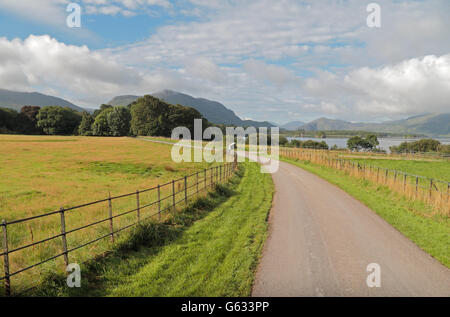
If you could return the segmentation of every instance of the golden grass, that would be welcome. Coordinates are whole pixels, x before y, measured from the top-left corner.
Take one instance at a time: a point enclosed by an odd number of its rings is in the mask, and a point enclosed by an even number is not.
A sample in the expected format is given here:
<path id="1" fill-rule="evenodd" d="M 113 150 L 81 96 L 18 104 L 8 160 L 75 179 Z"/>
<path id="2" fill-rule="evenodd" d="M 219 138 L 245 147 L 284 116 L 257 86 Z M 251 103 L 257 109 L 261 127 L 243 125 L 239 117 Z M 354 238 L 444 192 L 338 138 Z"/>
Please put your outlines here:
<path id="1" fill-rule="evenodd" d="M 171 158 L 170 145 L 147 142 L 131 138 L 62 137 L 46 136 L 22 136 L 0 135 L 0 218 L 9 221 L 37 215 L 106 198 L 130 193 L 168 183 L 160 189 L 160 197 L 165 199 L 161 204 L 161 210 L 173 204 L 171 179 L 182 179 L 174 182 L 176 202 L 184 201 L 184 176 L 190 174 L 199 172 L 200 190 L 205 187 L 205 178 L 204 169 L 219 164 L 201 163 L 174 163 Z M 8 226 L 9 250 L 35 242 L 60 233 L 60 213 L 50 216 Z M 57 254 L 61 253 L 61 238 L 56 239 L 39 245 L 10 254 L 10 274 Z M 109 213 L 108 201 L 72 211 L 65 212 L 67 231 L 107 218 Z M 40 267 L 12 277 L 12 284 L 15 291 L 19 292 L 37 282 L 41 273 L 46 270 L 60 270 L 64 268 L 62 257 Z M 109 232 L 111 224 L 107 221 L 68 235 L 68 250 Z M 108 238 L 69 254 L 69 263 L 81 262 L 112 247 Z M 112 201 L 113 216 L 136 208 L 136 195 L 130 196 Z M 137 212 L 113 219 L 114 230 L 137 221 Z M 157 199 L 157 189 L 139 194 L 141 207 L 149 204 Z M 197 174 L 187 179 L 188 196 L 192 198 L 197 191 Z M 158 212 L 158 203 L 141 210 L 141 219 L 151 216 Z M 206 172 L 206 188 L 216 181 L 216 169 Z M 3 262 L 1 262 L 0 277 L 4 275 Z"/>

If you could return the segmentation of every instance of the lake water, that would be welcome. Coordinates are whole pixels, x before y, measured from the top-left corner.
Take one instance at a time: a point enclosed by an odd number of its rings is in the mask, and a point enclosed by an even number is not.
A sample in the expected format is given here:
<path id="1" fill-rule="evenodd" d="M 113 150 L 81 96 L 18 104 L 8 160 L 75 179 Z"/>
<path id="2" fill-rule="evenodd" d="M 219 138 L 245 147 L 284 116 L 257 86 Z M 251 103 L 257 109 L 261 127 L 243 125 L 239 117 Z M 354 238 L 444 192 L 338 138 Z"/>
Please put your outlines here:
<path id="1" fill-rule="evenodd" d="M 348 138 L 327 138 L 323 139 L 319 138 L 297 137 L 293 138 L 294 137 L 287 137 L 289 141 L 293 139 L 304 141 L 311 140 L 320 142 L 325 141 L 330 148 L 335 145 L 340 148 L 347 148 L 347 144 Z M 389 147 L 398 145 L 404 142 L 413 142 L 419 140 L 417 139 L 393 138 L 378 138 L 380 144 L 378 147 L 390 153 Z M 433 138 L 439 141 L 443 144 L 450 144 L 450 138 Z"/>

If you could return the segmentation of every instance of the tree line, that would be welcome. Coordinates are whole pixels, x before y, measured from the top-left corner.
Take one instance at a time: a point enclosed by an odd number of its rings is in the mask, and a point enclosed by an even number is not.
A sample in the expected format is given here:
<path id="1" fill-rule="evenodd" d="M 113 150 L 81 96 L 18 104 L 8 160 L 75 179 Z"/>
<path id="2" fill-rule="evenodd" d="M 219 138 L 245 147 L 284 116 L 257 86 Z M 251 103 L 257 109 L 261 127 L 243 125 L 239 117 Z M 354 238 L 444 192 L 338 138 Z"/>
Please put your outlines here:
<path id="1" fill-rule="evenodd" d="M 279 145 L 281 146 L 299 148 L 320 149 L 328 150 L 329 148 L 328 144 L 324 141 L 319 142 L 312 140 L 302 141 L 295 139 L 291 139 L 290 141 L 284 136 L 280 135 L 279 140 Z"/>
<path id="2" fill-rule="evenodd" d="M 93 113 L 79 112 L 67 107 L 53 106 L 23 106 L 19 112 L 6 108 L 0 108 L 0 133 L 23 134 L 70 135 L 95 136 L 134 136 L 138 135 L 149 136 L 161 136 L 170 137 L 173 129 L 179 126 L 187 127 L 193 134 L 194 126 L 194 119 L 203 119 L 203 127 L 209 127 L 209 123 L 196 109 L 179 105 L 172 105 L 150 95 L 146 95 L 127 106 L 119 106 L 103 105 Z"/>

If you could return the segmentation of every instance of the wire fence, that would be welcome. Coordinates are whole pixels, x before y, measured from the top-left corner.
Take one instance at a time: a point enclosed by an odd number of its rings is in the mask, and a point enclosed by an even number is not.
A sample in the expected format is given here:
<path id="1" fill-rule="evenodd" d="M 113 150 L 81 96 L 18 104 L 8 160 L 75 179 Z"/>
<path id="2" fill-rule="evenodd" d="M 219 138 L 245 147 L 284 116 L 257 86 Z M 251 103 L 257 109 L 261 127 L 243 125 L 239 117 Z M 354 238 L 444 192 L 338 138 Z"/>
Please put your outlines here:
<path id="1" fill-rule="evenodd" d="M 0 252 L 0 256 L 3 260 L 3 264 L 0 270 L 0 279 L 3 283 L 5 296 L 11 296 L 12 280 L 17 277 L 17 287 L 20 293 L 24 292 L 23 286 L 29 284 L 29 281 L 39 279 L 40 273 L 36 268 L 48 265 L 47 269 L 52 271 L 67 267 L 72 259 L 76 259 L 79 264 L 104 250 L 108 246 L 114 244 L 119 233 L 148 219 L 155 218 L 160 221 L 167 217 L 167 211 L 176 211 L 177 206 L 181 204 L 187 206 L 190 199 L 206 193 L 216 185 L 223 183 L 231 177 L 236 169 L 237 163 L 236 158 L 234 162 L 212 167 L 154 187 L 118 196 L 103 199 L 73 207 L 65 208 L 25 218 L 8 221 L 4 220 L 0 225 L 2 233 L 1 237 L 3 248 Z"/>
<path id="2" fill-rule="evenodd" d="M 334 148 L 330 147 L 329 149 L 323 148 L 318 145 L 316 146 L 311 146 L 289 147 L 285 147 L 285 149 L 305 149 L 321 151 L 329 151 L 335 153 L 343 152 L 345 153 L 357 155 L 383 156 L 395 157 L 404 158 L 419 159 L 423 158 L 428 159 L 435 159 L 450 160 L 450 153 L 438 152 L 421 152 L 417 151 L 401 152 L 389 152 L 391 153 L 383 152 L 354 152 L 349 149 L 343 148 Z"/>
<path id="3" fill-rule="evenodd" d="M 309 150 L 280 148 L 280 155 L 290 159 L 296 159 L 304 161 L 309 161 L 313 163 L 343 171 L 349 175 L 371 181 L 377 184 L 388 186 L 389 188 L 406 196 L 411 199 L 417 199 L 433 205 L 439 213 L 446 216 L 450 216 L 450 182 L 422 176 L 406 173 L 402 171 L 365 164 L 339 158 L 329 154 L 325 151 L 319 151 Z"/>

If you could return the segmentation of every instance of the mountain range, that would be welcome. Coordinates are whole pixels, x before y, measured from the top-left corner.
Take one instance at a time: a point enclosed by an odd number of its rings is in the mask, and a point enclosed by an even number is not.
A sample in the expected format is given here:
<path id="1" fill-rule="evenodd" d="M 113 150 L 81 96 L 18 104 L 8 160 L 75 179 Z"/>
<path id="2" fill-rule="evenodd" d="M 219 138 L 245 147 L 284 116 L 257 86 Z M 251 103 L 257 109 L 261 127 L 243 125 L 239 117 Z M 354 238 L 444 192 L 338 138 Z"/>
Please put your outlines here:
<path id="1" fill-rule="evenodd" d="M 250 120 L 243 120 L 236 115 L 233 111 L 227 108 L 222 104 L 218 102 L 202 98 L 195 98 L 189 95 L 171 90 L 162 90 L 151 95 L 166 102 L 172 104 L 178 104 L 191 107 L 197 110 L 210 122 L 218 124 L 225 124 L 239 126 L 270 127 L 275 126 L 268 122 L 262 122 Z M 123 95 L 115 97 L 107 103 L 113 106 L 117 106 L 120 105 L 125 106 L 137 100 L 141 96 L 129 95 Z"/>
<path id="2" fill-rule="evenodd" d="M 42 94 L 37 92 L 18 92 L 4 89 L 0 89 L 0 107 L 10 108 L 19 111 L 22 107 L 26 105 L 41 106 L 54 106 L 54 105 L 72 108 L 77 111 L 81 111 L 86 110 L 73 104 L 65 100 L 60 98 Z"/>
<path id="3" fill-rule="evenodd" d="M 422 114 L 400 120 L 381 122 L 383 123 L 354 123 L 346 121 L 323 118 L 318 119 L 298 127 L 297 130 L 313 131 L 342 130 L 361 131 L 380 132 L 402 134 L 424 134 L 434 136 L 450 136 L 450 113 L 438 114 L 434 113 Z"/>

